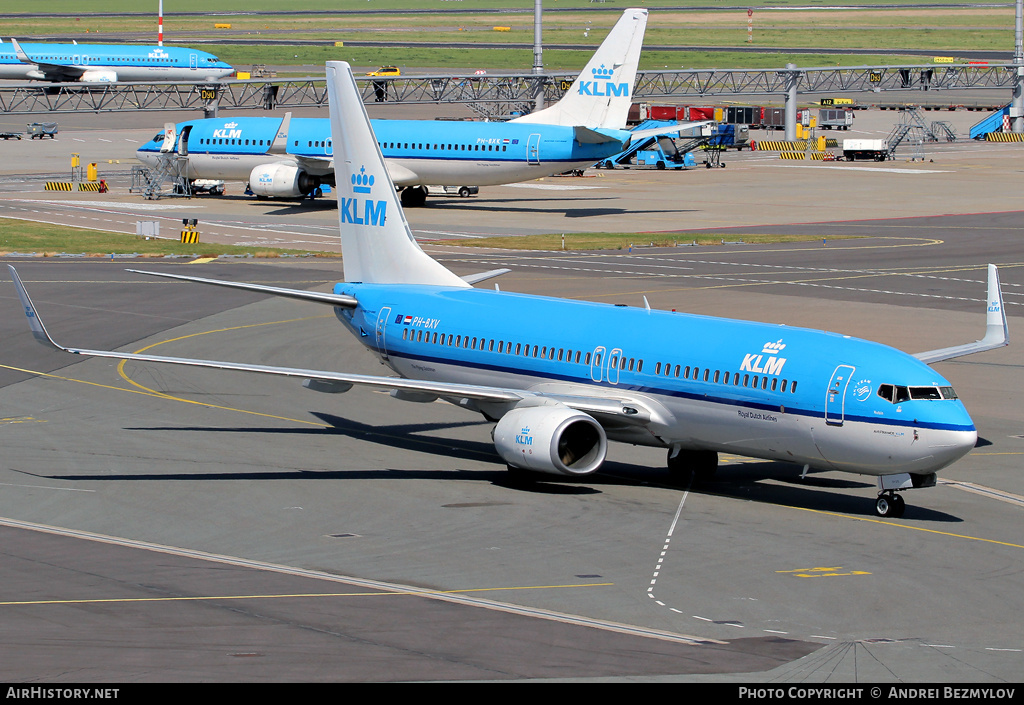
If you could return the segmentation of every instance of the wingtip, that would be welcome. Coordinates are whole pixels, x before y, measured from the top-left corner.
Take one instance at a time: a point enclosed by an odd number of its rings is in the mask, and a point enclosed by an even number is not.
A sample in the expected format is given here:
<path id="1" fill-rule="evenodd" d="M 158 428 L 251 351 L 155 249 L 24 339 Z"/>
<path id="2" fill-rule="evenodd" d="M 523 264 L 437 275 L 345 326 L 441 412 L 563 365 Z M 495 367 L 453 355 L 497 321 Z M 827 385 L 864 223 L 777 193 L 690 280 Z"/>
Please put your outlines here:
<path id="1" fill-rule="evenodd" d="M 32 335 L 37 341 L 49 347 L 66 350 L 54 342 L 47 332 L 21 279 L 13 265 L 7 264 L 19 298 L 23 306 L 25 315 L 28 321 Z"/>

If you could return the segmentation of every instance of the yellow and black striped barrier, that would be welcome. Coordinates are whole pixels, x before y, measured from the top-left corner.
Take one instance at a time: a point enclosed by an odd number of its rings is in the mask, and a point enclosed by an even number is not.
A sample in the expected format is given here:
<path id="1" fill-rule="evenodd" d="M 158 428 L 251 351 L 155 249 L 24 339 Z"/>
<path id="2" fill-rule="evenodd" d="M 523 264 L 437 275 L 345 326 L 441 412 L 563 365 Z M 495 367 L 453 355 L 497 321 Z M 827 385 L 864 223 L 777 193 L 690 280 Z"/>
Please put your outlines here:
<path id="1" fill-rule="evenodd" d="M 181 243 L 186 244 L 193 244 L 198 243 L 200 234 L 198 230 L 189 228 L 181 231 Z"/>
<path id="2" fill-rule="evenodd" d="M 804 152 L 788 151 L 783 151 L 779 153 L 780 159 L 805 160 L 806 156 Z"/>
<path id="3" fill-rule="evenodd" d="M 762 151 L 801 152 L 806 150 L 807 144 L 806 140 L 792 141 L 764 140 L 757 140 L 757 150 Z"/>
<path id="4" fill-rule="evenodd" d="M 66 182 L 46 182 L 45 190 L 50 191 L 73 191 L 72 183 Z"/>
<path id="5" fill-rule="evenodd" d="M 1024 134 L 1020 133 L 991 132 L 986 134 L 986 141 L 1009 142 L 1020 142 L 1024 141 Z"/>
<path id="6" fill-rule="evenodd" d="M 99 183 L 89 182 L 80 182 L 78 185 L 78 191 L 86 191 L 97 192 L 101 189 Z"/>
<path id="7" fill-rule="evenodd" d="M 835 161 L 835 154 L 828 152 L 814 152 L 810 153 L 810 160 Z"/>

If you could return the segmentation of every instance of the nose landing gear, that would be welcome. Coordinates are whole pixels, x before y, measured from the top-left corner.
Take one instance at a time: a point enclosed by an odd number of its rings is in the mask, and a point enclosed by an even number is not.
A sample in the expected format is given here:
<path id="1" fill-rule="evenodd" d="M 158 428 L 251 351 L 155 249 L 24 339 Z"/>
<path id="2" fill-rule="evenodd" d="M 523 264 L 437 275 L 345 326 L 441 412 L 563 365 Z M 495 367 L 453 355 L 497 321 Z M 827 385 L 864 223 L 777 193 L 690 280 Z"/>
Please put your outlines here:
<path id="1" fill-rule="evenodd" d="M 904 514 L 905 508 L 905 502 L 901 496 L 892 490 L 888 490 L 879 494 L 876 503 L 876 512 L 880 517 L 895 518 L 899 518 Z"/>

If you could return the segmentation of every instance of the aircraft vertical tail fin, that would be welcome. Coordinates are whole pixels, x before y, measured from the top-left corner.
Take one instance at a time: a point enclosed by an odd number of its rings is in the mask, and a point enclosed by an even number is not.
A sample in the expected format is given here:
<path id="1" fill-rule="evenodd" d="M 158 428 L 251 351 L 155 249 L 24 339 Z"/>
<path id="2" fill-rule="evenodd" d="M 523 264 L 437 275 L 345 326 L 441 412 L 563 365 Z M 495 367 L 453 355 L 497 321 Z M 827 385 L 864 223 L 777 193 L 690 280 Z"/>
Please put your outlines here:
<path id="1" fill-rule="evenodd" d="M 334 167 L 345 278 L 351 282 L 430 285 L 468 287 L 467 283 L 423 252 L 413 236 L 398 199 L 349 65 L 345 62 L 329 61 L 326 66 Z"/>
<path id="2" fill-rule="evenodd" d="M 513 120 L 512 122 L 552 124 L 575 127 L 624 129 L 632 99 L 638 64 L 649 12 L 642 8 L 630 8 L 626 10 L 568 91 L 559 102 L 547 108 Z"/>

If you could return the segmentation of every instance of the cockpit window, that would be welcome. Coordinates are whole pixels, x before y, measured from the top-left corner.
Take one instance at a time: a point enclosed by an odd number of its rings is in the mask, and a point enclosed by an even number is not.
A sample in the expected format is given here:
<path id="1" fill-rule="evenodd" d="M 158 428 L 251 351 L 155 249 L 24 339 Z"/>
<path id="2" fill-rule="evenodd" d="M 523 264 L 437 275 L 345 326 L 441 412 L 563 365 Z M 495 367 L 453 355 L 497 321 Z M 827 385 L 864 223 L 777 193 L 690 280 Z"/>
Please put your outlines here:
<path id="1" fill-rule="evenodd" d="M 915 386 L 909 387 L 900 385 L 882 384 L 878 390 L 878 396 L 892 403 L 897 404 L 911 400 L 926 400 L 957 399 L 958 397 L 952 387 Z"/>
<path id="2" fill-rule="evenodd" d="M 160 142 L 162 143 L 164 138 L 164 134 L 165 133 L 161 132 L 156 134 L 156 136 L 151 140 L 154 142 Z"/>

